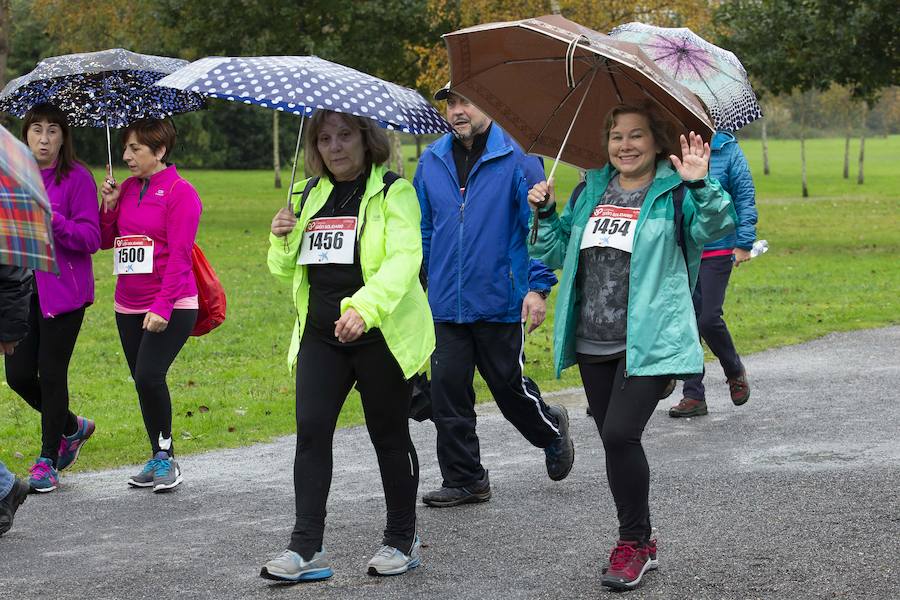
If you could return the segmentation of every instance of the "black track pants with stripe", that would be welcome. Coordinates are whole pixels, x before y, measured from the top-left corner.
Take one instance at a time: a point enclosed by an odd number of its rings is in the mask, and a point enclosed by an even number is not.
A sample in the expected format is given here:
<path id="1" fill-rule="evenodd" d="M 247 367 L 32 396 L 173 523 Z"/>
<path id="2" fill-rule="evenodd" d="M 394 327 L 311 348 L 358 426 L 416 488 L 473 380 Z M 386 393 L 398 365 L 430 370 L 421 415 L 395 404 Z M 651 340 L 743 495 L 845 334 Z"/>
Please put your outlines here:
<path id="1" fill-rule="evenodd" d="M 431 360 L 433 417 L 437 432 L 437 454 L 443 478 L 443 485 L 447 487 L 463 487 L 479 481 L 485 473 L 480 461 L 479 441 L 476 432 L 475 393 L 473 386 L 474 371 L 476 367 L 488 386 L 503 415 L 533 445 L 544 449 L 559 436 L 556 419 L 551 415 L 535 387 L 526 387 L 523 375 L 524 351 L 524 326 L 520 323 L 495 323 L 481 322 L 462 324 L 437 322 L 435 326 L 436 348 Z"/>

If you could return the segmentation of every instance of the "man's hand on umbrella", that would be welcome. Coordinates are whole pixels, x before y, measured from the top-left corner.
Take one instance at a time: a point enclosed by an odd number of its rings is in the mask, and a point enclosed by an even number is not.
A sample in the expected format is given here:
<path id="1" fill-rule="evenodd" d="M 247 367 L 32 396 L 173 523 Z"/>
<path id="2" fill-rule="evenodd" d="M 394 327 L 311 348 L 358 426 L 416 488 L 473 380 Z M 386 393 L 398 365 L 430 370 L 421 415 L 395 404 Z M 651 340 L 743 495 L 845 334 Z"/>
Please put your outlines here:
<path id="1" fill-rule="evenodd" d="M 682 159 L 674 155 L 670 155 L 670 159 L 680 176 L 684 181 L 688 181 L 704 179 L 708 172 L 708 167 L 711 153 L 709 145 L 703 141 L 701 137 L 692 131 L 689 135 L 689 142 L 684 135 L 680 136 Z"/>
<path id="2" fill-rule="evenodd" d="M 101 196 L 103 204 L 103 208 L 104 212 L 115 210 L 119 199 L 120 191 L 115 180 L 108 174 L 101 189 Z"/>
<path id="3" fill-rule="evenodd" d="M 293 212 L 286 208 L 281 208 L 272 220 L 271 231 L 275 236 L 280 237 L 288 235 L 296 226 L 297 220 Z"/>
<path id="4" fill-rule="evenodd" d="M 528 194 L 528 201 L 533 210 L 539 210 L 545 208 L 547 205 L 555 202 L 555 197 L 554 182 L 551 178 L 550 182 L 544 181 L 539 182 L 532 187 Z"/>

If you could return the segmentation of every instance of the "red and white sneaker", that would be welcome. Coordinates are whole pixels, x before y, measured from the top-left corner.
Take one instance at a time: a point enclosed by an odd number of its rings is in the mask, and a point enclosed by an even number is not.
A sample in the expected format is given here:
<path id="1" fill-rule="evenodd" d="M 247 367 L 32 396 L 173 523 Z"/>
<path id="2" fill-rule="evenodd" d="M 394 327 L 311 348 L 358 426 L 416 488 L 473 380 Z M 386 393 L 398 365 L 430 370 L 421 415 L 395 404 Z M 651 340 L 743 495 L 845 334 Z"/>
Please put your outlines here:
<path id="1" fill-rule="evenodd" d="M 657 568 L 658 562 L 656 555 L 656 549 L 655 540 L 643 545 L 636 541 L 619 540 L 611 552 L 608 567 L 601 579 L 602 585 L 620 591 L 633 589 L 638 586 L 643 576 L 646 572 Z"/>

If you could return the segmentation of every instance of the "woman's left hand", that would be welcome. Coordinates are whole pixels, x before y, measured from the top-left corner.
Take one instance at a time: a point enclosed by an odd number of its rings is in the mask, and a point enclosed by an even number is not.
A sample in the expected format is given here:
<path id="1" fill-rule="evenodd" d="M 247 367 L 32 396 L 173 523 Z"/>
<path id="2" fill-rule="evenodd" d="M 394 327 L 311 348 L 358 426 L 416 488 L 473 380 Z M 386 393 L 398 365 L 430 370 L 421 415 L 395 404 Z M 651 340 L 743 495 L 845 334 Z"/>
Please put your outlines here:
<path id="1" fill-rule="evenodd" d="M 670 155 L 670 159 L 681 178 L 685 181 L 698 180 L 703 179 L 707 176 L 711 151 L 708 143 L 703 142 L 702 138 L 691 131 L 689 135 L 689 143 L 683 134 L 680 138 L 683 159 L 681 159 L 674 155 Z"/>
<path id="2" fill-rule="evenodd" d="M 162 333 L 167 327 L 168 321 L 160 316 L 152 312 L 146 312 L 143 324 L 143 329 L 153 333 Z"/>
<path id="3" fill-rule="evenodd" d="M 348 308 L 335 323 L 335 337 L 342 343 L 352 342 L 358 339 L 365 331 L 365 322 L 356 310 L 352 308 Z"/>

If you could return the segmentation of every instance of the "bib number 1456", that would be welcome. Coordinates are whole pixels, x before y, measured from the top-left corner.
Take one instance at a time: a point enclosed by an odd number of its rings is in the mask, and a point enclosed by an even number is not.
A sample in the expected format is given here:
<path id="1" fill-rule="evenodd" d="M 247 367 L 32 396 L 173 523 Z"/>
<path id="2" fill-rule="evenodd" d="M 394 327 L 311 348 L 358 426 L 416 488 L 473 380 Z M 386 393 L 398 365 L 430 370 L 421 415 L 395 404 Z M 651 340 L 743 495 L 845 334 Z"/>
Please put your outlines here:
<path id="1" fill-rule="evenodd" d="M 354 264 L 354 250 L 356 235 L 356 217 L 331 217 L 314 219 L 309 221 L 303 233 L 301 246 L 297 262 L 302 265 L 317 264 Z"/>

